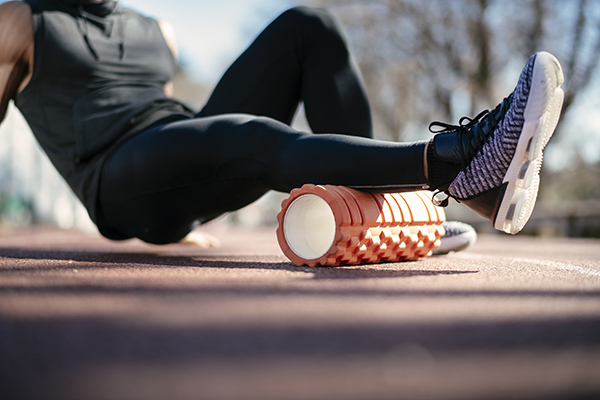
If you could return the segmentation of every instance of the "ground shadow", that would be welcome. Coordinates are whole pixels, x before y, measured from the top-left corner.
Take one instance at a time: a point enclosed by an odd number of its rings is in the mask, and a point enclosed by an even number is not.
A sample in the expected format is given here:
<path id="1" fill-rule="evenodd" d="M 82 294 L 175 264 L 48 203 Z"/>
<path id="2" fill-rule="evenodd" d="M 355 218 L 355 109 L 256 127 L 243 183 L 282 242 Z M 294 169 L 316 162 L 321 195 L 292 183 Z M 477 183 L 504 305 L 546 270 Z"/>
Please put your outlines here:
<path id="1" fill-rule="evenodd" d="M 338 280 L 361 279 L 394 278 L 424 276 L 467 274 L 477 273 L 479 271 L 449 270 L 430 270 L 417 268 L 424 265 L 413 261 L 333 267 L 315 267 L 297 266 L 290 262 L 279 262 L 282 257 L 272 257 L 273 261 L 265 262 L 270 257 L 248 256 L 233 256 L 234 260 L 227 260 L 228 257 L 163 255 L 154 253 L 124 253 L 102 252 L 68 251 L 37 250 L 13 248 L 2 248 L 0 252 L 0 257 L 21 260 L 32 260 L 31 265 L 14 265 L 7 269 L 0 269 L 0 274 L 34 270 L 41 267 L 35 262 L 41 260 L 54 260 L 65 261 L 65 265 L 57 265 L 52 268 L 79 269 L 77 270 L 108 268 L 112 265 L 121 268 L 125 265 L 135 269 L 154 268 L 171 268 L 184 267 L 238 269 L 251 269 L 276 270 L 306 273 L 311 279 L 320 280 L 327 279 Z"/>

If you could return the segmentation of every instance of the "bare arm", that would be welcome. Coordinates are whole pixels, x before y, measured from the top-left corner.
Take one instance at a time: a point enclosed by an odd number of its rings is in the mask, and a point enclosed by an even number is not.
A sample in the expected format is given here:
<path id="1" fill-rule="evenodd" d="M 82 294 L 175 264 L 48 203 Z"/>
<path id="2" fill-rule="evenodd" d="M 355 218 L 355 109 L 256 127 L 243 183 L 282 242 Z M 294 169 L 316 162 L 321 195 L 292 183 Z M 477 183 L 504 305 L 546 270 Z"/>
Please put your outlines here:
<path id="1" fill-rule="evenodd" d="M 19 1 L 11 1 L 0 5 L 0 122 L 4 119 L 9 101 L 21 90 L 27 85 L 31 76 L 34 44 L 33 35 L 33 28 L 31 12 L 29 5 Z"/>
<path id="2" fill-rule="evenodd" d="M 178 59 L 178 50 L 175 37 L 175 32 L 171 24 L 167 22 L 163 21 L 158 21 L 159 25 L 166 42 L 176 62 Z M 168 82 L 164 87 L 165 92 L 169 97 L 173 96 L 173 82 Z"/>

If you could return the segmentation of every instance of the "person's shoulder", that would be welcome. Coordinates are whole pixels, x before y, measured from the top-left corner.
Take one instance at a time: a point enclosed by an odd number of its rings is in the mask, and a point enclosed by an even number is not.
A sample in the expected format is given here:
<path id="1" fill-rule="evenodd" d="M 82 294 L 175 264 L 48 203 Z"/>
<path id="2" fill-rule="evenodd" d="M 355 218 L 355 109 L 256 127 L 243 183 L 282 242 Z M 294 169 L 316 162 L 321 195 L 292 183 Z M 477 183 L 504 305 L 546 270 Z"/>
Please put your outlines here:
<path id="1" fill-rule="evenodd" d="M 1 25 L 4 25 L 6 27 L 15 23 L 21 23 L 25 20 L 31 20 L 31 9 L 29 4 L 23 1 L 9 1 L 4 3 L 0 4 L 0 17 Z"/>
<path id="2" fill-rule="evenodd" d="M 140 24 L 146 26 L 151 25 L 155 25 L 158 21 L 152 17 L 147 15 L 142 11 L 138 11 L 138 10 L 123 6 L 120 6 L 118 13 L 120 13 L 124 19 L 129 20 L 136 21 Z"/>
<path id="3" fill-rule="evenodd" d="M 32 16 L 30 7 L 26 2 L 18 1 L 11 1 L 0 4 L 0 43 L 1 47 L 0 56 L 4 62 L 16 61 L 17 57 L 21 57 L 25 49 L 32 44 L 33 40 Z"/>
<path id="4" fill-rule="evenodd" d="M 32 14 L 30 5 L 26 2 L 22 1 L 10 1 L 0 4 L 0 25 L 5 29 L 16 26 L 22 26 L 23 23 L 30 23 Z"/>
<path id="5" fill-rule="evenodd" d="M 8 2 L 1 3 L 0 6 L 0 11 L 3 13 L 11 13 L 9 12 L 17 13 L 30 12 L 30 6 L 27 2 L 23 1 L 6 1 Z"/>
<path id="6" fill-rule="evenodd" d="M 151 16 L 146 15 L 143 11 L 138 11 L 138 10 L 122 6 L 121 5 L 119 12 L 127 19 L 132 19 L 136 20 L 143 25 L 150 26 L 159 26 L 163 31 L 163 22 Z"/>
<path id="7" fill-rule="evenodd" d="M 118 8 L 118 12 L 119 12 L 126 16 L 147 19 L 151 19 L 151 18 L 147 16 L 142 12 L 137 10 L 126 6 L 121 6 Z"/>

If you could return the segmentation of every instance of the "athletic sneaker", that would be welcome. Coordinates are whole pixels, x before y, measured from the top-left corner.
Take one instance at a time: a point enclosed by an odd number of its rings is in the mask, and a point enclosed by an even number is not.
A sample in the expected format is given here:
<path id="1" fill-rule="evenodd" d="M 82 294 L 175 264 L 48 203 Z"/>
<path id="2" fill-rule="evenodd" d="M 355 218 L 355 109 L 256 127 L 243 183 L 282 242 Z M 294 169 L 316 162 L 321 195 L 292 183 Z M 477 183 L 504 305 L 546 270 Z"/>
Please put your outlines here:
<path id="1" fill-rule="evenodd" d="M 496 229 L 512 234 L 519 232 L 530 218 L 537 196 L 544 148 L 548 142 L 558 122 L 564 94 L 560 86 L 564 80 L 560 64 L 554 56 L 544 51 L 533 55 L 524 67 L 514 92 L 506 98 L 492 112 L 484 111 L 473 119 L 464 116 L 456 126 L 435 122 L 429 128 L 437 126 L 444 128 L 429 142 L 428 163 L 430 174 L 430 186 L 465 204 L 481 215 L 491 220 Z M 455 174 L 457 170 L 461 171 L 450 181 L 443 180 Z M 448 202 L 446 198 L 440 205 Z"/>
<path id="2" fill-rule="evenodd" d="M 454 221 L 445 221 L 442 225 L 445 230 L 445 235 L 440 238 L 441 245 L 438 248 L 433 250 L 433 255 L 441 255 L 464 250 L 473 244 L 474 244 L 477 238 L 477 234 L 474 228 L 470 225 L 462 222 Z"/>

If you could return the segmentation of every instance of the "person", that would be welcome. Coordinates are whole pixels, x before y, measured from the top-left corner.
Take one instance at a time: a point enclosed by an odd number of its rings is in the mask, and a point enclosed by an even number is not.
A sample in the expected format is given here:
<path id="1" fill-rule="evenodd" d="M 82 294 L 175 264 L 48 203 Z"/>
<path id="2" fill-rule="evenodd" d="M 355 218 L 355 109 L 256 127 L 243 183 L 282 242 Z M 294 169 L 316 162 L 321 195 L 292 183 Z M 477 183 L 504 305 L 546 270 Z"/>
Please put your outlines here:
<path id="1" fill-rule="evenodd" d="M 14 100 L 50 160 L 75 192 L 104 236 L 116 240 L 136 237 L 149 243 L 164 244 L 180 241 L 198 223 L 203 223 L 253 202 L 269 190 L 287 192 L 306 183 L 344 185 L 363 191 L 382 192 L 427 189 L 445 193 L 490 219 L 497 229 L 510 233 L 519 232 L 528 220 L 536 200 L 543 150 L 558 121 L 562 99 L 562 71 L 556 58 L 542 51 L 530 57 L 513 92 L 491 111 L 461 120 L 457 126 L 434 122 L 430 128 L 442 128 L 430 140 L 404 143 L 373 140 L 371 113 L 362 78 L 339 22 L 325 8 L 293 7 L 271 22 L 224 74 L 203 109 L 197 113 L 170 96 L 170 82 L 174 73 L 176 57 L 172 28 L 122 6 L 117 0 L 24 0 L 0 4 L 0 114 L 3 118 L 9 100 Z M 301 101 L 312 132 L 301 132 L 289 126 Z"/>

